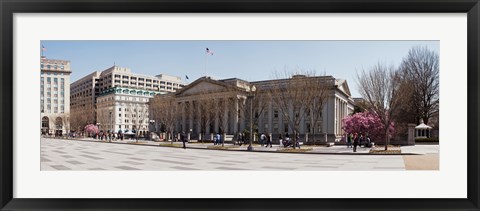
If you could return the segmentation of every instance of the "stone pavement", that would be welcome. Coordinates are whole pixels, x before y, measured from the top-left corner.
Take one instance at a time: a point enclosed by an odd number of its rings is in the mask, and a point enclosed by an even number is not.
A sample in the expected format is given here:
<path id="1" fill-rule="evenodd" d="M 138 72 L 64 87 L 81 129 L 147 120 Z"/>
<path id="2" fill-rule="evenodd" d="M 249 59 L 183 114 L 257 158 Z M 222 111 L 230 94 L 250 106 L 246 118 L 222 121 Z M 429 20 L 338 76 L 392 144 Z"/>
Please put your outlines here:
<path id="1" fill-rule="evenodd" d="M 404 160 L 401 155 L 371 155 L 353 156 L 340 153 L 324 154 L 307 153 L 303 154 L 293 153 L 265 153 L 225 150 L 201 150 L 192 148 L 206 148 L 207 144 L 188 144 L 189 150 L 176 147 L 169 147 L 147 146 L 151 144 L 160 144 L 156 142 L 143 142 L 139 144 L 121 144 L 103 143 L 93 140 L 85 141 L 41 138 L 41 170 L 151 170 L 256 170 L 271 171 L 300 170 L 347 170 L 405 170 Z M 345 145 L 335 147 L 322 147 L 322 148 L 339 152 L 346 150 Z M 255 147 L 256 150 L 274 150 L 276 146 L 272 148 Z"/>

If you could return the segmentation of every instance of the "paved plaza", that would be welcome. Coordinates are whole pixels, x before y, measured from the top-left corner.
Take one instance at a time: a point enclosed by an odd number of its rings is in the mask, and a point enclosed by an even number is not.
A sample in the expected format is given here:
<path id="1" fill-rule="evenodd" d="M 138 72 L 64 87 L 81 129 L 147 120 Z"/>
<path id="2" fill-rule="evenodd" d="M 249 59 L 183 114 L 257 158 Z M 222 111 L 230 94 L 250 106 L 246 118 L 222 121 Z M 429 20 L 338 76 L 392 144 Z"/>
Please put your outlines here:
<path id="1" fill-rule="evenodd" d="M 126 144 L 118 142 L 112 143 L 89 140 L 74 140 L 41 138 L 41 170 L 45 171 L 56 170 L 107 170 L 111 171 L 134 170 L 215 170 L 219 171 L 230 170 L 262 170 L 266 171 L 287 170 L 303 170 L 307 171 L 316 170 L 378 170 L 382 171 L 389 170 L 397 171 L 406 169 L 405 157 L 409 163 L 415 163 L 417 157 L 422 158 L 421 154 L 417 155 L 367 155 L 368 149 L 360 148 L 358 155 L 346 154 L 352 151 L 343 146 L 315 148 L 311 151 L 331 150 L 325 154 L 308 153 L 304 154 L 263 152 L 251 152 L 241 151 L 237 148 L 233 150 L 206 150 L 203 144 L 188 144 L 190 148 L 186 149 L 175 147 L 159 147 L 157 142 L 150 142 L 156 145 L 150 145 L 146 142 L 139 144 Z M 438 145 L 425 147 L 420 150 L 429 156 L 436 155 L 438 164 Z M 277 146 L 270 148 L 262 148 L 258 145 L 257 150 L 274 151 Z M 415 152 L 414 148 L 410 147 L 405 150 Z M 406 168 L 411 171 L 416 168 Z"/>

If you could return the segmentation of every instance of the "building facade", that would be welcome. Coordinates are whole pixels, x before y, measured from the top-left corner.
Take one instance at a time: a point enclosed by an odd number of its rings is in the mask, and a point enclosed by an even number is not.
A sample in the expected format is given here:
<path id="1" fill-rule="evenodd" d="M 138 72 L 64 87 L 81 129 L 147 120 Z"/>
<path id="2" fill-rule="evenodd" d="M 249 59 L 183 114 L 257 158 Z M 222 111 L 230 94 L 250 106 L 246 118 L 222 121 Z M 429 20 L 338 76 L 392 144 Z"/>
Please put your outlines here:
<path id="1" fill-rule="evenodd" d="M 284 83 L 291 79 L 286 79 L 250 82 L 239 79 L 214 80 L 208 77 L 202 77 L 174 94 L 180 110 L 177 123 L 174 132 L 190 132 L 191 139 L 196 139 L 202 134 L 207 138 L 218 132 L 235 136 L 239 133 L 250 130 L 250 120 L 253 120 L 253 127 L 257 134 L 264 133 L 271 134 L 275 141 L 281 135 L 298 133 L 303 140 L 309 139 L 313 141 L 313 123 L 306 115 L 300 120 L 296 131 L 281 110 L 271 98 L 266 90 L 275 88 L 277 83 Z M 338 141 L 344 133 L 342 129 L 343 124 L 342 119 L 353 112 L 354 106 L 347 82 L 330 76 L 323 76 L 328 86 L 326 100 L 320 118 L 316 120 L 318 126 L 315 132 L 315 140 Z M 290 103 L 289 111 L 290 117 L 297 114 L 294 105 Z M 256 95 L 252 95 L 252 87 L 257 87 Z M 208 120 L 199 120 L 203 118 Z"/>
<path id="2" fill-rule="evenodd" d="M 96 71 L 76 81 L 71 84 L 71 97 L 70 101 L 71 115 L 71 124 L 72 130 L 80 131 L 87 124 L 92 124 L 96 123 L 96 99 L 99 93 L 99 86 L 100 72 Z"/>
<path id="3" fill-rule="evenodd" d="M 94 72 L 72 83 L 72 93 L 71 100 L 72 118 L 79 129 L 87 124 L 91 123 L 99 125 L 100 130 L 122 131 L 135 129 L 142 132 L 146 123 L 148 127 L 148 115 L 143 115 L 131 113 L 137 110 L 143 112 L 148 111 L 147 104 L 149 98 L 156 94 L 174 92 L 184 86 L 180 77 L 166 75 L 162 74 L 155 76 L 150 76 L 132 73 L 130 69 L 114 65 L 106 70 Z M 147 119 L 139 119 L 139 116 L 146 117 Z M 141 120 L 142 124 L 138 124 Z"/>
<path id="4" fill-rule="evenodd" d="M 41 122 L 41 133 L 60 136 L 69 132 L 70 128 L 70 76 L 71 72 L 70 65 L 70 61 L 64 60 L 48 59 L 42 55 L 40 62 L 41 76 L 40 88 Z"/>
<path id="5" fill-rule="evenodd" d="M 143 136 L 147 134 L 149 125 L 148 106 L 149 99 L 153 98 L 156 95 L 165 93 L 156 91 L 121 87 L 112 87 L 112 88 L 105 90 L 98 95 L 97 100 L 97 120 L 100 130 L 117 132 L 119 131 L 124 132 L 133 131 L 138 132 L 138 135 Z"/>

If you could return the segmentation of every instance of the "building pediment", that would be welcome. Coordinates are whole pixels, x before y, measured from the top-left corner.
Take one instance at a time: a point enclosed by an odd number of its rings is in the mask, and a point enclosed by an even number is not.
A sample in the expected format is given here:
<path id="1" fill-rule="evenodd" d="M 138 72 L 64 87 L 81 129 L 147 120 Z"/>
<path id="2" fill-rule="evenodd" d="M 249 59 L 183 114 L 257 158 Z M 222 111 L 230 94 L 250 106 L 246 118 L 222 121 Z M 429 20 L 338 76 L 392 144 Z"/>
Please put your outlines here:
<path id="1" fill-rule="evenodd" d="M 340 91 L 344 93 L 348 96 L 351 97 L 351 93 L 346 80 L 338 80 L 337 83 L 337 87 Z"/>
<path id="2" fill-rule="evenodd" d="M 232 90 L 231 86 L 222 82 L 210 79 L 211 78 L 205 78 L 205 77 L 197 80 L 188 85 L 177 92 L 176 94 L 178 97 L 185 96 L 196 95 L 200 95 L 210 93 L 215 93 L 224 92 Z"/>

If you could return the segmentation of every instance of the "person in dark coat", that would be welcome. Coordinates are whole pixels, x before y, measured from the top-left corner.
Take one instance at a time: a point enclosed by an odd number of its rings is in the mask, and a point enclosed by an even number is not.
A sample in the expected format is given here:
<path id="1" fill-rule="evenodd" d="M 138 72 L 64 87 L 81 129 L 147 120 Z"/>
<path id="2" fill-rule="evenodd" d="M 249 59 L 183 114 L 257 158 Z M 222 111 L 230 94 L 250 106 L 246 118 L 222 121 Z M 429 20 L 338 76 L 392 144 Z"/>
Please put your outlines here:
<path id="1" fill-rule="evenodd" d="M 358 144 L 359 144 L 359 140 L 360 138 L 356 132 L 354 136 L 353 147 L 353 152 L 356 152 Z"/>
<path id="2" fill-rule="evenodd" d="M 267 148 L 270 144 L 270 147 L 272 147 L 272 142 L 270 134 L 268 134 L 266 135 L 266 139 L 267 143 L 266 146 Z"/>
<path id="3" fill-rule="evenodd" d="M 186 145 L 187 137 L 185 133 L 186 132 L 182 132 L 180 138 L 183 143 L 183 148 L 186 149 Z"/>

